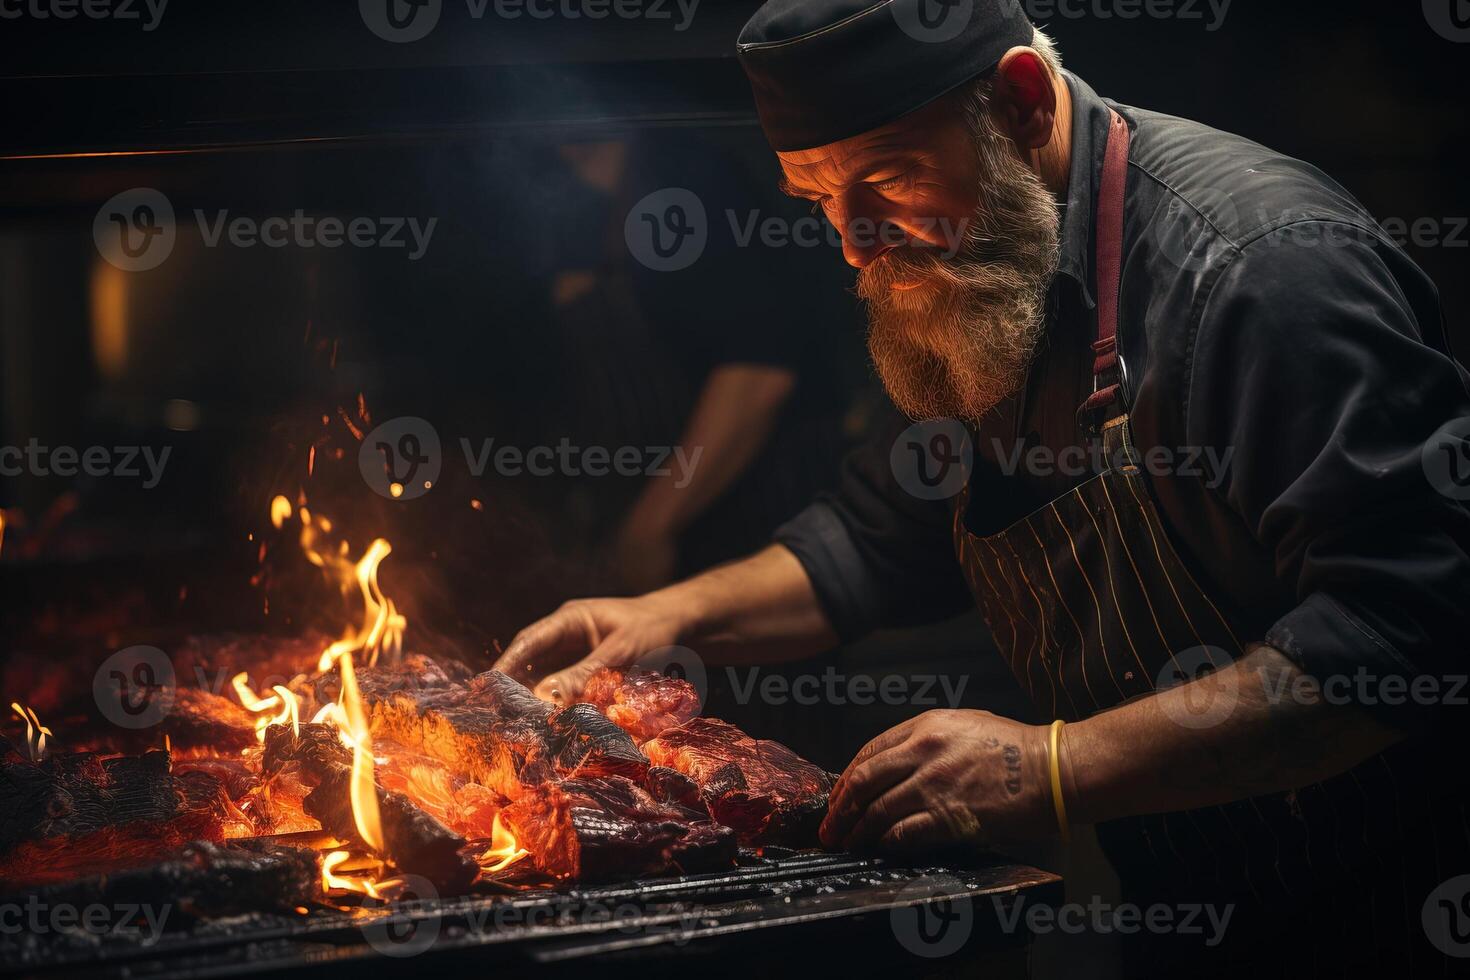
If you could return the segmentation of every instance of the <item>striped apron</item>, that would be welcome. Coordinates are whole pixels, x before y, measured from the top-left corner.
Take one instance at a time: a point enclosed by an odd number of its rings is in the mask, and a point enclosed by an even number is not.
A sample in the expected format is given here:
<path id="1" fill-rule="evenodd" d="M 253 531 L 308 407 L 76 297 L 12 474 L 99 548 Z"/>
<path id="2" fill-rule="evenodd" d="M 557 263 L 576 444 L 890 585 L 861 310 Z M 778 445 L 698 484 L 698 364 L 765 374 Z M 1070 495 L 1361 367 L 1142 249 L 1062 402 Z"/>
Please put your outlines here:
<path id="1" fill-rule="evenodd" d="M 1470 828 L 1459 778 L 1426 761 L 1423 745 L 1406 742 L 1338 777 L 1288 793 L 1192 811 L 1114 821 L 1097 828 L 1097 836 L 1122 885 L 1124 902 L 1141 906 L 1168 905 L 1178 923 L 1196 903 L 1234 906 L 1223 944 L 1206 948 L 1202 935 L 1140 933 L 1123 941 L 1128 975 L 1250 969 L 1274 974 L 1339 976 L 1358 972 L 1413 976 L 1451 975 L 1470 959 L 1449 959 L 1428 941 L 1420 914 L 1442 881 L 1470 872 Z M 998 534 L 977 537 L 966 526 L 970 487 L 957 497 L 954 532 L 957 555 L 999 648 L 1042 715 L 1074 722 L 1245 657 L 1250 630 L 1202 590 L 1172 546 L 1139 467 L 1128 418 L 1128 378 L 1117 337 L 1129 128 L 1115 112 L 1099 194 L 1097 260 L 1099 294 L 1094 393 L 1078 413 L 1082 437 L 1102 440 L 1106 471 Z"/>

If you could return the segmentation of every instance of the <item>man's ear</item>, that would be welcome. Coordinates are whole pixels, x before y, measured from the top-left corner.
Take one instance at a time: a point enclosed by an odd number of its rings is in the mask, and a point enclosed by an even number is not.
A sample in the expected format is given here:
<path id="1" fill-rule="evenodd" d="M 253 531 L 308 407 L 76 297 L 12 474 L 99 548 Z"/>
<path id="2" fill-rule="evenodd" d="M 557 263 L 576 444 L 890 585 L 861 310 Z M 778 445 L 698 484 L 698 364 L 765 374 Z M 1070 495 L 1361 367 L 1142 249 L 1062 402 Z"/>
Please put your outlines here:
<path id="1" fill-rule="evenodd" d="M 1039 149 L 1049 144 L 1052 138 L 1057 108 L 1057 100 L 1052 74 L 1038 53 L 1030 47 L 1013 47 L 1001 60 L 995 74 L 994 97 L 1003 108 L 1011 127 L 1011 135 L 1019 148 L 1023 150 Z"/>

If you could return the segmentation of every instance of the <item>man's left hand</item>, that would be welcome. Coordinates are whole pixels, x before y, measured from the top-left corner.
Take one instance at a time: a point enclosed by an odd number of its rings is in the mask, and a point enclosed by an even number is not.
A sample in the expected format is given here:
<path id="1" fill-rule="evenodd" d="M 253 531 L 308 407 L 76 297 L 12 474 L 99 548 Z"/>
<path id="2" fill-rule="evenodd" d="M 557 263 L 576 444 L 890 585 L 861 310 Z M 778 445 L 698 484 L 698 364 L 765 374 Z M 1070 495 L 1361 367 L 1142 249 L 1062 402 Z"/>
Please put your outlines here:
<path id="1" fill-rule="evenodd" d="M 1051 792 L 1046 728 L 1021 724 L 980 710 L 934 710 L 910 720 L 878 736 L 860 751 L 832 790 L 830 808 L 820 832 L 823 844 L 833 849 L 907 851 L 951 844 L 984 844 L 1041 838 L 1057 832 Z"/>

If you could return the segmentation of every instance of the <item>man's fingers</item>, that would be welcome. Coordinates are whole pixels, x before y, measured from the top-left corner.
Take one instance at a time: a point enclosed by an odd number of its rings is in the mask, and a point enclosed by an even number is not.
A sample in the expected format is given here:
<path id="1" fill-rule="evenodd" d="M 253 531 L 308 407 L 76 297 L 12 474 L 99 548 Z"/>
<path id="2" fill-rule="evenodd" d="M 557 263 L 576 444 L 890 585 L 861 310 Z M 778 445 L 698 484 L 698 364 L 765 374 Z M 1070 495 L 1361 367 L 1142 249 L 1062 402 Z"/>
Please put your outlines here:
<path id="1" fill-rule="evenodd" d="M 574 606 L 566 606 L 519 632 L 496 662 L 494 668 L 524 683 L 539 667 L 544 668 L 549 660 L 565 658 L 567 654 L 587 653 L 597 642 L 595 626 L 587 615 Z"/>
<path id="2" fill-rule="evenodd" d="M 836 847 L 844 842 L 871 802 L 909 777 L 921 761 L 900 746 L 870 757 L 861 763 L 854 761 L 840 779 L 829 798 L 829 812 L 820 829 L 821 841 L 829 847 Z"/>
<path id="3" fill-rule="evenodd" d="M 856 755 L 846 770 L 850 772 L 856 767 L 875 755 L 901 743 L 907 739 L 913 726 L 918 722 L 920 716 L 915 716 L 883 732 L 867 743 Z"/>
<path id="4" fill-rule="evenodd" d="M 878 848 L 885 853 L 904 855 L 926 851 L 945 844 L 949 840 L 944 822 L 932 812 L 924 811 L 908 816 L 892 825 L 884 834 L 878 843 Z"/>
<path id="5" fill-rule="evenodd" d="M 928 804 L 922 780 L 916 775 L 907 779 L 880 795 L 869 804 L 843 842 L 843 848 L 847 850 L 859 850 L 872 848 L 892 828 L 904 819 L 923 811 Z"/>
<path id="6" fill-rule="evenodd" d="M 540 698 L 563 705 L 574 703 L 593 673 L 602 668 L 603 664 L 588 657 L 573 665 L 550 675 L 535 686 L 534 693 Z"/>
<path id="7" fill-rule="evenodd" d="M 610 665 L 621 665 L 631 661 L 633 652 L 625 634 L 614 632 L 576 663 L 545 678 L 534 688 L 534 693 L 543 699 L 557 702 L 564 705 L 574 703 L 581 694 L 591 676 L 599 670 Z"/>

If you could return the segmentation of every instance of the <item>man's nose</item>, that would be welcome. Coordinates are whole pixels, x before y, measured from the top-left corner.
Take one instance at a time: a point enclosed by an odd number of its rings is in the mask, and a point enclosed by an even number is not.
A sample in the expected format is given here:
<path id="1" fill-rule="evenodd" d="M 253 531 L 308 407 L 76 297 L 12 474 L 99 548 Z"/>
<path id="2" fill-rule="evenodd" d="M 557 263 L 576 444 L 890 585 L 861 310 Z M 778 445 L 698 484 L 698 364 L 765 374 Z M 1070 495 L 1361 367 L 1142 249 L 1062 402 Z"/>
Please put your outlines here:
<path id="1" fill-rule="evenodd" d="M 905 243 L 908 237 L 893 216 L 880 208 L 855 207 L 853 202 L 844 201 L 839 214 L 833 216 L 841 237 L 844 258 L 847 263 L 857 269 L 862 269 L 877 261 L 881 256 Z"/>

